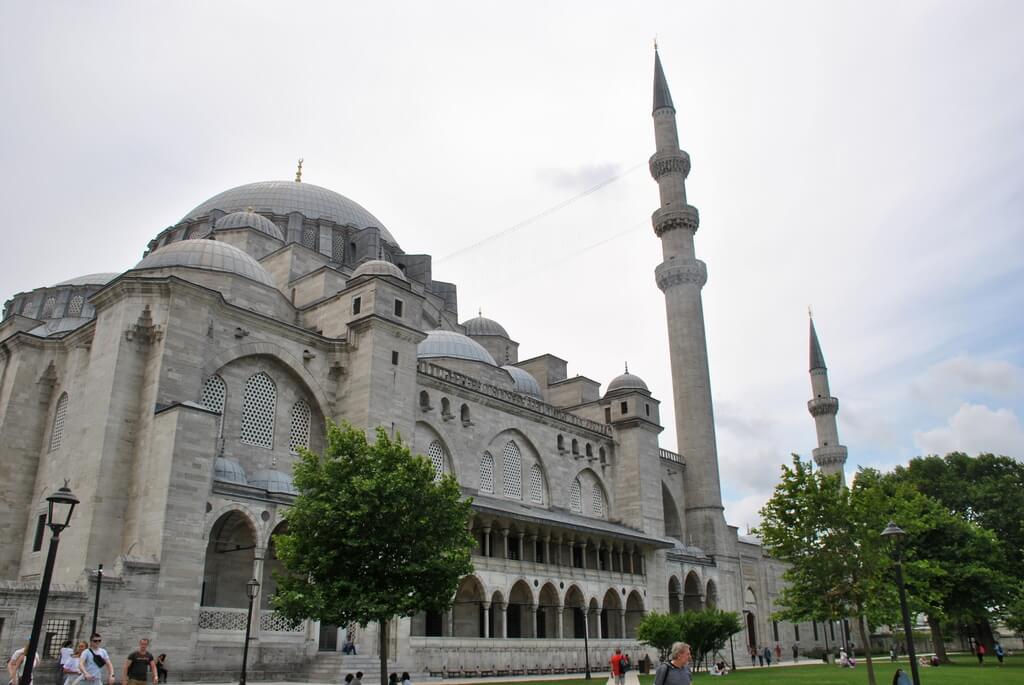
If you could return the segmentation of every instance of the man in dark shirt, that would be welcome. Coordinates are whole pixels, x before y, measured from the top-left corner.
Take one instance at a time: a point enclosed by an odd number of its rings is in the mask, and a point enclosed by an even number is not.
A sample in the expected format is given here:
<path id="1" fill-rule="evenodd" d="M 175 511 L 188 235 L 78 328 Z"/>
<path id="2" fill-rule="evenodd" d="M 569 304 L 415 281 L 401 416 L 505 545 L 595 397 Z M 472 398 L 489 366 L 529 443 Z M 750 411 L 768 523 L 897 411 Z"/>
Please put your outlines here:
<path id="1" fill-rule="evenodd" d="M 662 664 L 658 667 L 655 677 L 654 685 L 691 685 L 692 677 L 688 664 L 691 657 L 691 648 L 686 642 L 677 642 L 672 645 L 669 661 Z"/>
<path id="2" fill-rule="evenodd" d="M 154 685 L 160 683 L 155 659 L 152 654 L 148 652 L 149 640 L 145 638 L 139 640 L 138 649 L 127 656 L 123 671 L 123 682 L 127 685 L 147 685 L 148 674 L 151 670 Z"/>

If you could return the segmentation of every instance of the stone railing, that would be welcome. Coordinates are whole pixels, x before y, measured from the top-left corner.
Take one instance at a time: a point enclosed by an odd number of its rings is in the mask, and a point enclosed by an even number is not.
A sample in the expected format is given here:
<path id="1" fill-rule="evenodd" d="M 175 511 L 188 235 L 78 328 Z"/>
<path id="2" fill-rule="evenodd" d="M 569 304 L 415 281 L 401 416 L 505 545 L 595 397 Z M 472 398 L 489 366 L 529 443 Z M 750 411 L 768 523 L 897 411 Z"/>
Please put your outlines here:
<path id="1" fill-rule="evenodd" d="M 488 384 L 460 373 L 434 365 L 426 361 L 419 361 L 417 365 L 418 372 L 447 383 L 453 384 L 543 415 L 555 420 L 573 425 L 579 428 L 593 432 L 609 438 L 612 436 L 611 427 L 558 409 L 548 404 L 527 396 Z"/>
<path id="2" fill-rule="evenodd" d="M 659 448 L 659 454 L 662 459 L 672 462 L 680 464 L 684 464 L 682 456 L 674 452 L 661 448 Z"/>
<path id="3" fill-rule="evenodd" d="M 205 607 L 200 609 L 198 624 L 198 629 L 203 630 L 246 631 L 247 609 Z"/>
<path id="4" fill-rule="evenodd" d="M 302 621 L 294 622 L 281 614 L 273 610 L 262 610 L 260 616 L 260 632 L 304 633 L 306 626 L 306 622 Z"/>

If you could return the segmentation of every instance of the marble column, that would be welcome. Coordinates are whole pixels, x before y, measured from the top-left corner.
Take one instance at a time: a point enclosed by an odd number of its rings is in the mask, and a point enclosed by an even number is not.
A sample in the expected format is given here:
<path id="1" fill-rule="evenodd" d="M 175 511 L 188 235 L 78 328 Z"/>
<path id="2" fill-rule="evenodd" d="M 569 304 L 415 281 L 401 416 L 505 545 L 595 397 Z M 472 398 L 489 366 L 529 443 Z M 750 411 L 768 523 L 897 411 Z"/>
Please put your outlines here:
<path id="1" fill-rule="evenodd" d="M 490 633 L 490 612 L 491 602 L 482 602 L 483 612 L 483 624 L 484 638 L 488 638 L 492 637 Z"/>

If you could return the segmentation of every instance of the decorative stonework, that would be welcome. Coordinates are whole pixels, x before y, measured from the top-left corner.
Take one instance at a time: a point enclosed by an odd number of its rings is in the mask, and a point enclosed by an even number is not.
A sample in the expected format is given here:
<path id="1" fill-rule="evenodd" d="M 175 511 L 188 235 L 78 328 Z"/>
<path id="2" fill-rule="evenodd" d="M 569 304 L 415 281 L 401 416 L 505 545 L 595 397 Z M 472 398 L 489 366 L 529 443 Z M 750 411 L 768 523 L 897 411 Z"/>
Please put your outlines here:
<path id="1" fill-rule="evenodd" d="M 824 447 L 812 449 L 812 455 L 815 462 L 819 467 L 823 467 L 835 465 L 841 466 L 845 464 L 848 455 L 847 448 L 841 445 Z"/>
<path id="2" fill-rule="evenodd" d="M 837 398 L 833 397 L 816 398 L 807 402 L 808 410 L 813 417 L 825 415 L 836 415 L 839 407 L 839 402 Z"/>
<path id="3" fill-rule="evenodd" d="M 650 158 L 649 163 L 650 172 L 655 181 L 659 180 L 663 175 L 674 172 L 682 174 L 684 179 L 688 176 L 691 167 L 689 155 L 684 151 L 680 151 L 667 154 L 661 154 L 657 153 Z"/>
<path id="4" fill-rule="evenodd" d="M 681 209 L 670 209 L 660 208 L 652 214 L 652 223 L 656 234 L 659 238 L 667 231 L 678 229 L 684 229 L 695 233 L 699 226 L 699 214 L 697 209 L 690 205 L 686 205 Z"/>
<path id="5" fill-rule="evenodd" d="M 125 333 L 126 339 L 130 341 L 136 341 L 145 344 L 153 344 L 163 338 L 163 331 L 162 327 L 154 323 L 150 306 L 147 304 L 139 316 L 136 322 Z"/>
<path id="6" fill-rule="evenodd" d="M 692 262 L 680 264 L 665 262 L 658 266 L 655 271 L 657 285 L 663 292 L 675 286 L 685 284 L 692 284 L 703 287 L 707 280 L 706 264 L 700 260 L 693 260 Z"/>

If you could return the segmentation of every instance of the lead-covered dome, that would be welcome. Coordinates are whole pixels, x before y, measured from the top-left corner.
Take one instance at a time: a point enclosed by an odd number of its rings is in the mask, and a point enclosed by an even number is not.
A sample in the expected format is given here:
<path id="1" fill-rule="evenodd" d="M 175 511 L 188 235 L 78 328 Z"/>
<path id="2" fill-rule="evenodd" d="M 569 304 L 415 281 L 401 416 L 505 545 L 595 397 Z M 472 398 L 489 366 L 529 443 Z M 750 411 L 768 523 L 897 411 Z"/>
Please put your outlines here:
<path id="1" fill-rule="evenodd" d="M 297 212 L 310 219 L 324 218 L 340 225 L 352 225 L 360 229 L 375 227 L 379 229 L 383 239 L 397 246 L 395 239 L 378 219 L 359 204 L 334 191 L 305 182 L 283 181 L 265 181 L 238 186 L 215 195 L 186 214 L 183 220 L 197 219 L 209 215 L 214 209 L 229 213 L 249 210 L 284 215 Z"/>
<path id="2" fill-rule="evenodd" d="M 620 391 L 639 391 L 649 393 L 648 385 L 639 377 L 627 371 L 613 379 L 609 384 L 605 394 L 609 394 Z"/>
<path id="3" fill-rule="evenodd" d="M 248 483 L 244 469 L 238 461 L 234 459 L 225 457 L 216 457 L 214 464 L 214 478 L 219 481 L 226 482 L 230 482 L 244 485 Z"/>
<path id="4" fill-rule="evenodd" d="M 518 367 L 512 366 L 503 366 L 502 369 L 509 373 L 513 380 L 515 391 L 521 394 L 533 397 L 540 400 L 543 400 L 542 392 L 539 384 L 535 377 L 527 371 Z"/>
<path id="5" fill-rule="evenodd" d="M 298 492 L 294 485 L 292 477 L 278 470 L 264 469 L 256 472 L 252 475 L 248 482 L 250 486 L 261 488 L 273 493 L 298 494 Z"/>
<path id="6" fill-rule="evenodd" d="M 69 286 L 104 285 L 111 281 L 120 274 L 116 272 L 104 272 L 100 273 L 89 274 L 66 280 L 56 284 L 52 287 Z"/>
<path id="7" fill-rule="evenodd" d="M 241 211 L 228 214 L 215 221 L 214 229 L 221 230 L 248 228 L 252 228 L 278 240 L 283 240 L 284 237 L 279 228 L 271 221 L 260 215 L 250 211 Z"/>
<path id="8" fill-rule="evenodd" d="M 271 287 L 275 287 L 275 283 L 269 273 L 252 257 L 240 249 L 227 243 L 208 239 L 190 239 L 166 245 L 149 254 L 134 267 L 136 270 L 175 267 L 185 267 L 232 273 L 237 274 Z"/>
<path id="9" fill-rule="evenodd" d="M 369 260 L 361 264 L 353 271 L 352 278 L 366 275 L 383 276 L 392 276 L 404 280 L 408 280 L 399 267 L 392 263 L 382 260 Z"/>
<path id="10" fill-rule="evenodd" d="M 508 339 L 509 335 L 504 327 L 496 321 L 482 316 L 479 316 L 462 322 L 468 336 L 498 336 Z"/>
<path id="11" fill-rule="evenodd" d="M 442 330 L 427 331 L 427 336 L 417 347 L 417 358 L 444 357 L 482 362 L 494 366 L 498 366 L 490 353 L 481 345 L 467 336 L 452 331 Z"/>

